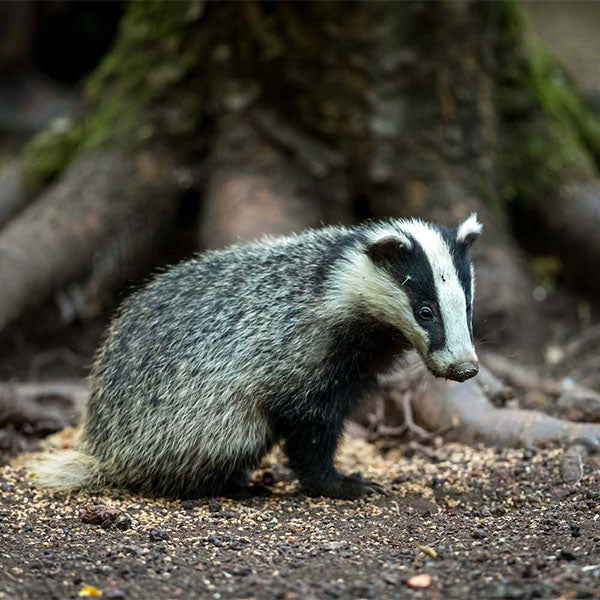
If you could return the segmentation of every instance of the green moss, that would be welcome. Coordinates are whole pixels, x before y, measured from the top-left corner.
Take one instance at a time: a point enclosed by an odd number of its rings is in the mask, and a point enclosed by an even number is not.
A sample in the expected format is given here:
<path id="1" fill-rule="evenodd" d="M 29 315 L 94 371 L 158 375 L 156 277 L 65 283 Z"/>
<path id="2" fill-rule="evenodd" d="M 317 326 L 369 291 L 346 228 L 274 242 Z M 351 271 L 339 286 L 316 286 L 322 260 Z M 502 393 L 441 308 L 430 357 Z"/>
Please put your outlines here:
<path id="1" fill-rule="evenodd" d="M 537 199 L 544 194 L 555 194 L 562 184 L 571 179 L 587 179 L 593 176 L 594 166 L 589 154 L 581 144 L 579 139 L 570 128 L 566 127 L 559 122 L 544 123 L 541 119 L 535 119 L 528 122 L 513 125 L 506 136 L 507 148 L 504 154 L 503 164 L 514 186 L 512 197 L 518 196 L 520 201 L 526 203 L 531 199 Z"/>
<path id="2" fill-rule="evenodd" d="M 507 192 L 526 204 L 529 199 L 544 193 L 554 193 L 567 180 L 578 178 L 586 179 L 595 176 L 594 158 L 600 158 L 600 122 L 586 106 L 576 87 L 559 64 L 549 53 L 532 32 L 522 7 L 515 1 L 495 3 L 500 35 L 498 48 L 499 74 L 498 101 L 504 134 L 503 163 L 513 187 Z"/>
<path id="3" fill-rule="evenodd" d="M 160 126 L 169 121 L 161 116 L 178 104 L 178 86 L 197 64 L 199 47 L 195 36 L 189 34 L 191 24 L 202 16 L 205 4 L 198 0 L 140 0 L 130 3 L 121 21 L 119 33 L 115 44 L 87 81 L 82 100 L 81 117 L 69 128 L 52 128 L 35 137 L 24 150 L 24 161 L 29 179 L 33 184 L 43 184 L 60 173 L 79 151 L 115 142 L 123 149 L 134 149 L 156 137 L 170 135 Z M 197 117 L 193 115 L 179 115 L 188 128 L 195 126 Z M 184 102 L 180 104 L 198 114 L 198 102 Z M 182 125 L 178 123 L 178 132 L 181 133 Z"/>
<path id="4" fill-rule="evenodd" d="M 537 98 L 547 114 L 573 132 L 580 140 L 596 157 L 600 159 L 600 120 L 592 113 L 573 82 L 562 67 L 549 53 L 538 38 L 534 36 L 528 36 L 528 45 L 530 65 L 525 82 L 531 94 Z"/>
<path id="5" fill-rule="evenodd" d="M 81 144 L 81 130 L 66 122 L 60 121 L 38 135 L 25 147 L 23 158 L 24 171 L 28 180 L 28 186 L 34 190 L 53 178 L 58 173 L 62 171 L 71 161 L 77 152 Z"/>

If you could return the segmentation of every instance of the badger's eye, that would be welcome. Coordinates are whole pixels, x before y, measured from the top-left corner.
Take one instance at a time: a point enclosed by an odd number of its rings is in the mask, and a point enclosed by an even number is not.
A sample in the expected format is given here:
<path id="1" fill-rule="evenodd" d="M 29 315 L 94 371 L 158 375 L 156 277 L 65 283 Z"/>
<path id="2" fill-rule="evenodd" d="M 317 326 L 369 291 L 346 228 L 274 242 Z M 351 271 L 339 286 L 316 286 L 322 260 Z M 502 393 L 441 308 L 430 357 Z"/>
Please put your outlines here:
<path id="1" fill-rule="evenodd" d="M 433 313 L 432 309 L 428 306 L 424 306 L 419 309 L 418 314 L 419 318 L 423 320 L 428 321 L 433 319 Z"/>

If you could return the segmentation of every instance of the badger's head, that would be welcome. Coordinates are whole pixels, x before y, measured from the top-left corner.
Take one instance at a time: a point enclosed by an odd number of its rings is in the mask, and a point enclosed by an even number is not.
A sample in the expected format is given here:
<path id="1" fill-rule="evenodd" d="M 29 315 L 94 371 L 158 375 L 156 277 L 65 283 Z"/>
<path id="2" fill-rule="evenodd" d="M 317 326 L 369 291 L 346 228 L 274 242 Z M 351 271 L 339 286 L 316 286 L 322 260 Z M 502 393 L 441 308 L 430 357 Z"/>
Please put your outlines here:
<path id="1" fill-rule="evenodd" d="M 429 370 L 435 375 L 458 381 L 465 381 L 478 373 L 478 361 L 473 342 L 472 325 L 472 314 L 474 283 L 473 267 L 469 257 L 469 248 L 483 229 L 474 213 L 462 223 L 454 228 L 439 227 L 417 220 L 398 220 L 365 228 L 365 243 L 349 257 L 344 278 L 344 295 L 380 321 L 400 331 L 421 356 Z"/>

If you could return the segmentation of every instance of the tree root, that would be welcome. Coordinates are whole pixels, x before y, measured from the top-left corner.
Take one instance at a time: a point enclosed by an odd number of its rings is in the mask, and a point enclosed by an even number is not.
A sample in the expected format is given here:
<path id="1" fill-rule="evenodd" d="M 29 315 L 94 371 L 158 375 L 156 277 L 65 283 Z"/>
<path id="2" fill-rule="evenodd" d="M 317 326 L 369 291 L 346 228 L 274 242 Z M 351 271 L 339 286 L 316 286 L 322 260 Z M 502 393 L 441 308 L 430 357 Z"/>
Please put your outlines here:
<path id="1" fill-rule="evenodd" d="M 533 371 L 510 361 L 496 354 L 487 353 L 483 358 L 488 366 L 498 376 L 504 379 L 513 386 L 524 391 L 539 392 L 557 399 L 556 404 L 561 416 L 573 420 L 591 422 L 600 422 L 600 394 L 586 387 L 578 385 L 569 380 L 563 381 L 542 377 Z"/>
<path id="2" fill-rule="evenodd" d="M 37 383 L 0 383 L 0 428 L 9 426 L 20 429 L 25 428 L 39 435 L 57 431 L 78 422 L 89 393 L 84 381 L 68 381 Z"/>
<path id="3" fill-rule="evenodd" d="M 600 424 L 575 422 L 557 418 L 538 411 L 515 408 L 498 408 L 514 393 L 496 377 L 497 373 L 507 379 L 517 388 L 528 391 L 539 391 L 557 396 L 565 391 L 563 385 L 551 379 L 544 379 L 537 374 L 498 356 L 488 354 L 485 359 L 489 368 L 483 367 L 479 375 L 462 384 L 431 378 L 416 356 L 408 359 L 406 366 L 391 376 L 382 379 L 381 392 L 386 402 L 385 407 L 388 422 L 402 422 L 405 411 L 403 395 L 409 393 L 412 397 L 412 405 L 415 422 L 430 432 L 448 429 L 447 438 L 466 443 L 483 443 L 501 446 L 523 446 L 573 442 L 577 438 L 591 437 L 600 434 Z M 582 397 L 595 396 L 594 392 L 585 388 L 573 386 Z"/>
<path id="4" fill-rule="evenodd" d="M 432 378 L 416 357 L 409 359 L 403 368 L 391 376 L 382 379 L 380 394 L 375 400 L 376 409 L 356 415 L 360 422 L 370 424 L 369 434 L 371 438 L 384 436 L 390 432 L 395 436 L 415 430 L 421 444 L 434 436 L 443 435 L 446 440 L 470 444 L 483 444 L 501 447 L 518 447 L 559 445 L 567 450 L 560 469 L 566 482 L 576 482 L 581 476 L 581 465 L 586 456 L 600 450 L 600 418 L 596 413 L 596 423 L 580 423 L 556 417 L 537 411 L 503 406 L 515 393 L 495 376 L 499 374 L 521 390 L 538 391 L 563 398 L 566 386 L 554 380 L 542 378 L 536 373 L 495 355 L 487 355 L 487 368 L 482 368 L 478 376 L 462 384 Z M 596 393 L 580 386 L 572 386 L 578 398 L 595 398 Z M 406 410 L 409 399 L 413 410 Z"/>
<path id="5" fill-rule="evenodd" d="M 478 381 L 474 379 L 463 384 L 454 384 L 446 382 L 432 382 L 428 392 L 418 397 L 414 403 L 415 419 L 425 428 L 431 430 L 440 429 L 452 425 L 446 437 L 453 440 L 471 444 L 480 443 L 504 447 L 544 446 L 557 443 L 562 445 L 572 442 L 577 438 L 600 435 L 600 424 L 579 423 L 557 418 L 538 411 L 514 408 L 496 408 L 487 397 Z"/>
<path id="6" fill-rule="evenodd" d="M 347 220 L 350 210 L 345 181 L 340 180 L 341 158 L 299 132 L 271 113 L 255 111 L 248 114 L 231 114 L 220 120 L 210 160 L 210 175 L 204 200 L 204 214 L 200 222 L 200 244 L 205 247 L 219 247 L 235 242 L 252 240 L 267 234 L 274 235 L 287 234 L 328 221 L 337 222 Z"/>
<path id="7" fill-rule="evenodd" d="M 23 170 L 19 162 L 15 161 L 3 167 L 0 171 L 0 228 L 6 223 L 15 215 L 26 206 L 31 199 L 25 184 L 25 178 Z"/>
<path id="8" fill-rule="evenodd" d="M 0 331 L 31 307 L 41 304 L 60 292 L 62 316 L 78 311 L 94 310 L 95 303 L 133 276 L 145 271 L 155 254 L 156 248 L 172 224 L 178 208 L 177 197 L 178 185 L 165 172 L 165 166 L 153 156 L 141 155 L 135 161 L 114 151 L 81 156 L 67 171 L 57 184 L 46 191 L 0 231 L 0 271 L 3 275 L 0 290 Z"/>

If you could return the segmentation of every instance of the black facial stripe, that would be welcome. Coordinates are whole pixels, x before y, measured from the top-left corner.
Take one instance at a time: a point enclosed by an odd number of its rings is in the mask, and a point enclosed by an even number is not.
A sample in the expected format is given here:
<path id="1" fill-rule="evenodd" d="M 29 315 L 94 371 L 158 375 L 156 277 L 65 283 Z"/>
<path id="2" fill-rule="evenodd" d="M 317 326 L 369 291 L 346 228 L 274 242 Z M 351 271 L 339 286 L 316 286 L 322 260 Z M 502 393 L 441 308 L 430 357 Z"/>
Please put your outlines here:
<path id="1" fill-rule="evenodd" d="M 458 278 L 465 295 L 468 307 L 471 306 L 472 299 L 471 296 L 471 262 L 469 256 L 467 245 L 457 241 L 456 237 L 457 231 L 457 227 L 452 227 L 436 226 L 449 249 Z"/>
<path id="2" fill-rule="evenodd" d="M 472 278 L 471 267 L 471 263 L 468 251 L 470 247 L 466 244 L 458 242 L 456 238 L 457 231 L 457 227 L 449 228 L 450 227 L 436 226 L 449 248 L 459 281 L 464 291 L 467 305 L 467 309 L 471 309 L 473 301 L 471 291 Z M 469 330 L 471 341 L 473 341 L 472 315 L 470 311 L 468 321 Z"/>
<path id="3" fill-rule="evenodd" d="M 446 343 L 444 325 L 441 316 L 436 288 L 434 281 L 433 269 L 425 251 L 419 242 L 410 236 L 406 236 L 411 238 L 412 248 L 403 250 L 397 260 L 387 262 L 387 264 L 381 265 L 387 269 L 399 287 L 406 293 L 409 298 L 415 319 L 419 324 L 429 334 L 429 351 L 441 350 Z M 428 305 L 434 310 L 435 318 L 430 321 L 424 321 L 418 318 L 418 310 L 424 304 Z"/>
<path id="4" fill-rule="evenodd" d="M 339 261 L 344 255 L 349 248 L 356 247 L 357 243 L 364 243 L 366 239 L 365 234 L 359 230 L 351 230 L 345 235 L 331 242 L 325 250 L 317 268 L 315 272 L 315 285 L 320 291 L 324 291 L 324 286 L 330 271 Z"/>

